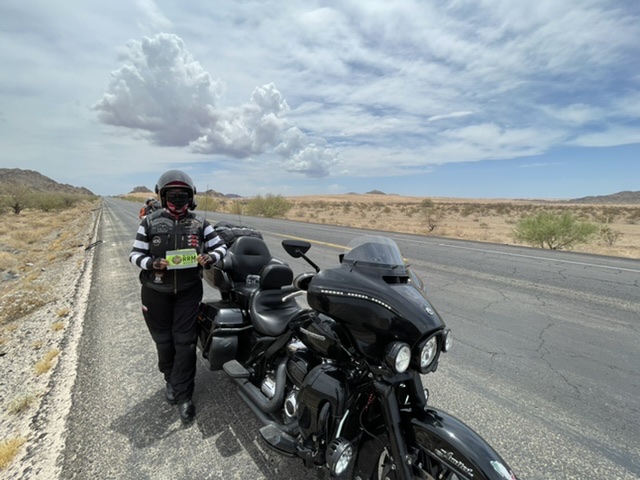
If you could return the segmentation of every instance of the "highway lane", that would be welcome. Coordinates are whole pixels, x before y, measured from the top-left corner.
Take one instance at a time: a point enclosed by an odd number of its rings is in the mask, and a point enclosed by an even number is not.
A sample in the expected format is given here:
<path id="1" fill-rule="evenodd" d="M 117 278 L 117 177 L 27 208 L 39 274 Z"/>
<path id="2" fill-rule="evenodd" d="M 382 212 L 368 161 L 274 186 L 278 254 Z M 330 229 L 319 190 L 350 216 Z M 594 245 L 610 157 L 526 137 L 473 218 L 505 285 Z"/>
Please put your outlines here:
<path id="1" fill-rule="evenodd" d="M 462 418 L 491 442 L 524 479 L 638 478 L 640 474 L 640 428 L 637 420 L 640 407 L 639 351 L 640 289 L 640 261 L 410 235 L 384 233 L 397 241 L 408 262 L 426 281 L 431 300 L 454 332 L 456 341 L 453 351 L 442 359 L 439 371 L 423 378 L 434 404 Z M 87 315 L 62 478 L 104 478 L 117 471 L 119 478 L 165 478 L 174 470 L 174 478 L 313 478 L 314 474 L 301 468 L 297 461 L 282 458 L 265 449 L 256 436 L 258 425 L 237 397 L 231 384 L 224 376 L 199 364 L 196 392 L 198 418 L 195 428 L 182 429 L 173 410 L 162 402 L 160 378 L 156 372 L 153 348 L 139 313 L 139 294 L 135 269 L 125 262 L 137 224 L 137 205 L 106 198 L 101 229 L 104 242 L 97 255 L 90 311 Z M 278 243 L 286 236 L 314 240 L 311 257 L 324 267 L 335 264 L 338 252 L 361 230 L 276 220 L 206 213 L 212 223 L 223 220 L 254 226 L 262 231 L 273 254 L 290 263 L 296 272 L 311 269 L 301 261 L 288 258 Z M 205 298 L 216 299 L 216 292 L 206 287 Z"/>

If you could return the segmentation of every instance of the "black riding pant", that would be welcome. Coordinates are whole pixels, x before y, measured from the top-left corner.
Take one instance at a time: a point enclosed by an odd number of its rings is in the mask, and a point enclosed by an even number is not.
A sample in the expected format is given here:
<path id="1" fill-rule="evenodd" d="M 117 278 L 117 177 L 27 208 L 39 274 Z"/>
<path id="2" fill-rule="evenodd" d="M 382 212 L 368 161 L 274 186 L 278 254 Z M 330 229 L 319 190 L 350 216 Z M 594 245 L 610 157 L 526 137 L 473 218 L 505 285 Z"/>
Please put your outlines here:
<path id="1" fill-rule="evenodd" d="M 156 345 L 158 356 L 158 368 L 163 373 L 165 380 L 173 387 L 178 404 L 192 398 L 196 368 L 197 316 L 199 305 L 203 295 L 203 284 L 199 282 L 191 287 L 176 293 L 159 292 L 143 285 L 141 295 L 143 315 L 150 333 Z"/>

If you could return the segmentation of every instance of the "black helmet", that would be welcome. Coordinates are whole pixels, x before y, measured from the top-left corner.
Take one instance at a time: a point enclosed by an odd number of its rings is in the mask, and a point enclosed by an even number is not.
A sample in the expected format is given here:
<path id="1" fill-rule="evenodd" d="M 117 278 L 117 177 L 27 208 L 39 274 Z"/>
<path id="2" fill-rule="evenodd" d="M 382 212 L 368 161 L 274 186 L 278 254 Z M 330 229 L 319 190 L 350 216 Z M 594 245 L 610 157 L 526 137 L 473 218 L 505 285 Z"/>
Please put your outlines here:
<path id="1" fill-rule="evenodd" d="M 184 172 L 177 170 L 170 170 L 161 175 L 155 187 L 155 191 L 159 196 L 163 207 L 167 208 L 166 201 L 166 190 L 170 188 L 181 188 L 191 190 L 191 198 L 190 209 L 196 208 L 193 199 L 196 193 L 196 188 L 191 178 Z"/>

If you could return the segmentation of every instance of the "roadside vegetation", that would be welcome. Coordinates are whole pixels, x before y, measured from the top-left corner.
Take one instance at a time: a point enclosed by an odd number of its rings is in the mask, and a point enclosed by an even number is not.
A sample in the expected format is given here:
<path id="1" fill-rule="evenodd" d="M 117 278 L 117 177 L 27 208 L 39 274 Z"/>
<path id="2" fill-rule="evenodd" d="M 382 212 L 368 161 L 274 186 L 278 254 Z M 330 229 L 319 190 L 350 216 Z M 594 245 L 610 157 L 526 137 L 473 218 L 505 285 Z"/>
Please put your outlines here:
<path id="1" fill-rule="evenodd" d="M 31 425 L 30 416 L 34 415 L 50 386 L 48 378 L 63 350 L 64 330 L 72 311 L 75 290 L 66 285 L 73 279 L 69 277 L 70 265 L 77 272 L 85 258 L 84 252 L 91 239 L 91 234 L 99 205 L 99 197 L 57 193 L 37 193 L 21 187 L 7 188 L 3 184 L 0 189 L 0 358 L 7 369 L 0 380 L 4 388 L 0 392 L 0 406 L 3 418 L 0 424 L 0 472 L 9 467 L 14 459 L 34 437 L 20 434 L 20 425 Z"/>
<path id="2" fill-rule="evenodd" d="M 534 247 L 571 250 L 582 252 L 636 258 L 640 258 L 640 205 L 574 204 L 532 200 L 479 200 L 408 197 L 380 194 L 285 197 L 272 195 L 235 199 L 198 194 L 198 210 L 253 216 L 288 219 L 313 223 L 340 225 L 371 229 L 498 243 L 520 244 Z M 145 200 L 139 196 L 129 198 L 139 202 Z M 550 225 L 555 225 L 552 232 L 544 233 Z M 542 242 L 538 236 L 546 237 Z"/>

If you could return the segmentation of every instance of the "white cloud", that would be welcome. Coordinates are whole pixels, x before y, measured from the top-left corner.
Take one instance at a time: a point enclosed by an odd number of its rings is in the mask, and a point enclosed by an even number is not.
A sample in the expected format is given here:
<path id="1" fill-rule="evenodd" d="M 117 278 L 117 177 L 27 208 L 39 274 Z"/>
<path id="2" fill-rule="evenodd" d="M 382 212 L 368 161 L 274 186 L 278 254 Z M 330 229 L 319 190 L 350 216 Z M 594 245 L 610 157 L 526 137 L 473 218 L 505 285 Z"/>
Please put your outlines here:
<path id="1" fill-rule="evenodd" d="M 143 30 L 148 30 L 152 32 L 163 31 L 169 30 L 172 26 L 171 22 L 162 12 L 154 0 L 134 0 L 137 7 L 142 14 L 142 18 L 138 22 Z"/>
<path id="2" fill-rule="evenodd" d="M 149 139 L 156 145 L 183 147 L 188 146 L 194 153 L 227 155 L 240 159 L 262 154 L 274 150 L 285 157 L 288 171 L 303 173 L 313 177 L 327 176 L 335 159 L 332 153 L 319 142 L 314 142 L 285 118 L 289 108 L 286 101 L 273 83 L 254 88 L 250 101 L 238 106 L 221 108 L 216 105 L 223 86 L 221 81 L 213 80 L 186 48 L 181 38 L 172 34 L 159 34 L 152 38 L 146 37 L 140 42 L 131 40 L 123 57 L 126 63 L 112 74 L 111 81 L 101 100 L 94 105 L 101 123 L 146 132 Z"/>
<path id="3" fill-rule="evenodd" d="M 492 0 L 438 2 L 431 0 L 350 0 L 329 4 L 315 0 L 306 3 L 278 2 L 195 1 L 182 4 L 160 0 L 137 0 L 133 2 L 7 1 L 0 3 L 0 43 L 11 46 L 0 53 L 0 114 L 3 120 L 1 161 L 53 162 L 50 151 L 62 158 L 85 154 L 87 167 L 99 172 L 119 141 L 131 148 L 116 148 L 126 167 L 144 172 L 154 169 L 153 158 L 185 168 L 195 165 L 229 178 L 245 178 L 250 168 L 254 181 L 265 181 L 277 171 L 283 184 L 295 185 L 302 177 L 378 176 L 382 181 L 391 175 L 413 175 L 446 163 L 518 158 L 576 146 L 612 146 L 640 142 L 635 132 L 640 130 L 639 59 L 640 11 L 629 2 L 613 3 L 607 0 L 539 0 L 535 2 Z M 121 49 L 119 64 L 112 60 Z"/>

